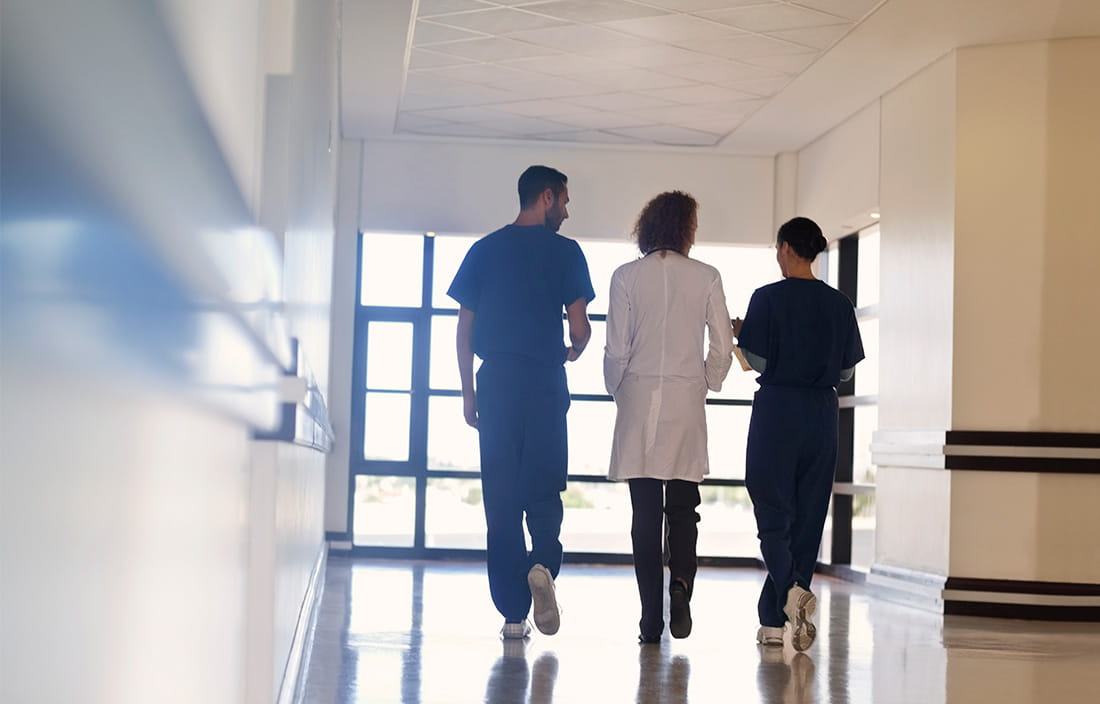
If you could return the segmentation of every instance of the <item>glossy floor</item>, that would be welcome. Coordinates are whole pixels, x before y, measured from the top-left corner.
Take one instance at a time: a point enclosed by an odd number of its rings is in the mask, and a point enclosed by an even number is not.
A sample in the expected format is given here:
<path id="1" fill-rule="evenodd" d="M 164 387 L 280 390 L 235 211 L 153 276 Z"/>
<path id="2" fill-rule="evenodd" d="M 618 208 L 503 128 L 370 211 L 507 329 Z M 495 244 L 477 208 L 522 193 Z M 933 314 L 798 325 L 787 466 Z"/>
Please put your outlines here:
<path id="1" fill-rule="evenodd" d="M 530 640 L 502 642 L 498 634 L 502 622 L 490 603 L 483 565 L 334 559 L 330 563 L 305 689 L 309 704 L 396 703 L 570 703 L 789 702 L 1049 704 L 1100 702 L 1100 624 L 1050 623 L 942 616 L 871 596 L 865 587 L 819 577 L 813 586 L 819 597 L 819 639 L 805 654 L 756 646 L 755 599 L 763 573 L 749 569 L 700 569 L 692 605 L 695 626 L 689 639 L 673 640 L 666 634 L 661 645 L 636 644 L 638 606 L 632 568 L 565 565 L 556 590 L 563 609 L 561 632 L 551 637 L 534 632 Z"/>

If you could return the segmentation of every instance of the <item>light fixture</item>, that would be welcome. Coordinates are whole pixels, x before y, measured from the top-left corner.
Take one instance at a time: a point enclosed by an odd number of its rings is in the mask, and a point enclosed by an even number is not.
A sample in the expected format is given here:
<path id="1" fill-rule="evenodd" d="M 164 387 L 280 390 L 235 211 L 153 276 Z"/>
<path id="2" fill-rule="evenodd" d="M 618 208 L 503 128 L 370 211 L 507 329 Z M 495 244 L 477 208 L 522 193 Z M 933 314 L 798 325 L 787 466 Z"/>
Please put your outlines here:
<path id="1" fill-rule="evenodd" d="M 877 220 L 881 217 L 880 213 L 877 211 L 873 211 L 871 212 L 870 213 L 870 217 Z"/>
<path id="2" fill-rule="evenodd" d="M 435 232 L 430 232 L 430 231 L 425 233 L 425 236 L 430 238 L 434 238 L 436 234 Z"/>

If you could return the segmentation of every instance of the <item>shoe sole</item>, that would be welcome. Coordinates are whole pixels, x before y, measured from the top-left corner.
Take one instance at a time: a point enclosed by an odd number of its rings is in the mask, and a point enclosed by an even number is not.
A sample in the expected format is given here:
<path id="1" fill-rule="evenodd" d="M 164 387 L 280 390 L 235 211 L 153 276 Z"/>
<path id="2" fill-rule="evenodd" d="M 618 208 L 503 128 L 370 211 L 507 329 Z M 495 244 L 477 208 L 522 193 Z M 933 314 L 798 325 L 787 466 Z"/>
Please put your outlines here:
<path id="1" fill-rule="evenodd" d="M 536 626 L 540 632 L 546 635 L 555 635 L 560 628 L 560 614 L 558 609 L 553 581 L 548 570 L 542 570 L 533 570 L 528 573 L 528 584 L 531 592 L 533 605 L 533 618 Z"/>
<path id="2" fill-rule="evenodd" d="M 692 629 L 692 622 L 689 603 L 685 591 L 677 589 L 670 594 L 670 619 L 669 626 L 671 635 L 675 638 L 681 639 L 689 636 Z"/>
<path id="3" fill-rule="evenodd" d="M 803 651 L 809 648 L 816 638 L 816 628 L 811 619 L 816 609 L 816 597 L 812 592 L 806 591 L 800 598 L 796 606 L 796 612 L 792 620 L 792 644 L 796 650 Z"/>

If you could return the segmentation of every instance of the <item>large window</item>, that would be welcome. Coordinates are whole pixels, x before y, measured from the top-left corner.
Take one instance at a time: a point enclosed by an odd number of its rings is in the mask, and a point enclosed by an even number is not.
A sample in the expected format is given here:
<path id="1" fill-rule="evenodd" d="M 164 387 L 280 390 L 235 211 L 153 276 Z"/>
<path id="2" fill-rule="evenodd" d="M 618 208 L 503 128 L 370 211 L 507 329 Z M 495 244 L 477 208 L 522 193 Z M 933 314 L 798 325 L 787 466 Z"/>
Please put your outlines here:
<path id="1" fill-rule="evenodd" d="M 357 294 L 351 472 L 352 540 L 358 553 L 418 557 L 475 555 L 485 547 L 477 433 L 463 422 L 455 349 L 457 305 L 445 292 L 468 248 L 478 238 L 466 236 L 383 233 L 363 233 L 360 238 L 360 274 Z M 566 366 L 572 402 L 568 417 L 570 480 L 563 498 L 566 510 L 561 540 L 573 560 L 629 560 L 631 508 L 626 484 L 606 481 L 616 406 L 603 386 L 602 363 L 609 283 L 614 269 L 638 255 L 632 242 L 581 240 L 598 298 L 588 307 L 594 333 L 584 356 Z M 704 561 L 734 563 L 758 556 L 755 525 L 744 483 L 744 453 L 755 374 L 742 372 L 736 363 L 721 393 L 711 393 L 707 401 L 711 474 L 703 483 L 699 553 Z M 743 316 L 753 289 L 779 278 L 774 248 L 699 244 L 690 255 L 717 267 L 721 272 L 731 316 Z"/>
<path id="2" fill-rule="evenodd" d="M 862 570 L 868 569 L 874 560 L 875 514 L 875 468 L 871 461 L 871 436 L 879 423 L 877 406 L 879 341 L 878 324 L 879 284 L 879 227 L 875 225 L 834 242 L 826 253 L 822 274 L 829 283 L 845 293 L 853 300 L 866 358 L 857 365 L 854 378 L 838 387 L 840 406 L 839 452 L 832 504 L 820 555 L 820 561 L 841 567 L 849 566 Z"/>

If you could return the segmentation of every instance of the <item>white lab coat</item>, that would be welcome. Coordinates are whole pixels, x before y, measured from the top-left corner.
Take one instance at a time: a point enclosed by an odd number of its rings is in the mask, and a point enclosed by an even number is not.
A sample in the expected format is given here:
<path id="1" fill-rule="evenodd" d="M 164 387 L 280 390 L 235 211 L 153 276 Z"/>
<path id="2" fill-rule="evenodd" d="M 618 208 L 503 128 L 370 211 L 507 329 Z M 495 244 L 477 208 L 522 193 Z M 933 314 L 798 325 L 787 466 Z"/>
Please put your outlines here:
<path id="1" fill-rule="evenodd" d="M 604 364 L 605 386 L 616 402 L 617 410 L 609 477 L 616 480 L 635 478 L 677 479 L 700 482 L 709 471 L 704 400 L 708 388 L 718 392 L 732 364 L 733 336 L 720 275 L 716 268 L 673 252 L 656 252 L 617 268 L 611 281 Z M 710 345 L 703 357 L 704 326 Z"/>

